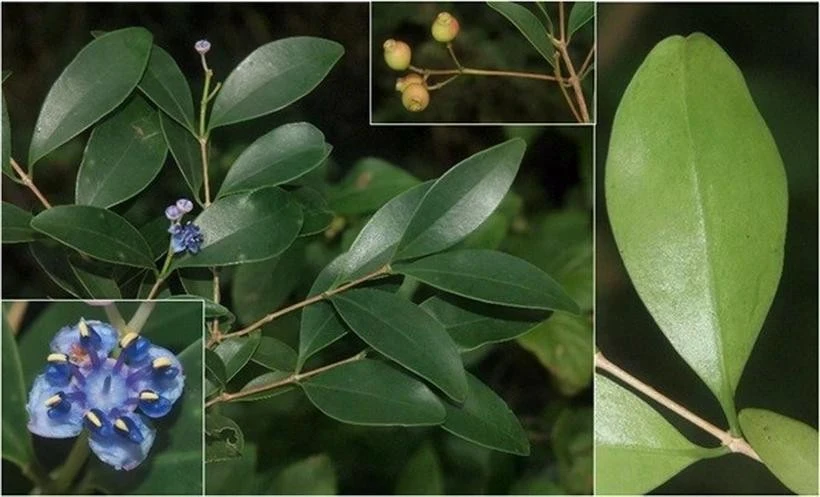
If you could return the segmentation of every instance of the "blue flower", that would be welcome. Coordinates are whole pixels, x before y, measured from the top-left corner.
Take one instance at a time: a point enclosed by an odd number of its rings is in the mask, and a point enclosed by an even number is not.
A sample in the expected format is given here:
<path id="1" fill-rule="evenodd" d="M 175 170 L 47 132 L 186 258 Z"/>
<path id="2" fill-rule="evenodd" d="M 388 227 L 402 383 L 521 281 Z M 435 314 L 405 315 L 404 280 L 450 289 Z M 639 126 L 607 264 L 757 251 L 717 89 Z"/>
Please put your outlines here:
<path id="1" fill-rule="evenodd" d="M 139 465 L 146 457 L 155 439 L 155 430 L 144 417 L 159 418 L 168 414 L 183 392 L 184 378 L 181 365 L 173 353 L 134 333 L 126 334 L 119 342 L 117 330 L 105 322 L 80 320 L 78 324 L 60 329 L 51 342 L 45 370 L 34 381 L 26 407 L 29 415 L 28 429 L 33 433 L 48 438 L 69 438 L 79 435 L 85 427 L 90 433 L 89 446 L 102 461 L 118 470 L 130 470 Z"/>
<path id="2" fill-rule="evenodd" d="M 186 225 L 176 224 L 172 224 L 168 231 L 172 234 L 172 249 L 174 253 L 178 253 L 186 251 L 186 250 L 192 254 L 198 253 L 203 242 L 203 237 L 199 227 L 189 221 Z"/>

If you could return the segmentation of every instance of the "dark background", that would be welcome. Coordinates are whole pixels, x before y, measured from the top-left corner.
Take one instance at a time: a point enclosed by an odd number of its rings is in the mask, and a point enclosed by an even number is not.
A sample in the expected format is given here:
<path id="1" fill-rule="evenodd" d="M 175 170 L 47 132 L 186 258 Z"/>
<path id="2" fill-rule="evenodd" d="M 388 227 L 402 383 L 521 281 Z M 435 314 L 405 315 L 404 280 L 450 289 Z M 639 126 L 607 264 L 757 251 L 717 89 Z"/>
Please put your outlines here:
<path id="1" fill-rule="evenodd" d="M 702 31 L 719 43 L 742 70 L 751 92 L 778 145 L 788 175 L 789 211 L 784 268 L 776 297 L 739 386 L 736 399 L 738 408 L 755 407 L 773 410 L 817 427 L 818 415 L 817 309 L 818 197 L 817 4 L 602 4 L 598 5 L 599 27 L 599 116 L 597 131 L 596 259 L 597 345 L 610 359 L 719 426 L 727 426 L 717 400 L 668 343 L 637 296 L 620 259 L 609 227 L 604 196 L 604 169 L 614 112 L 630 79 L 652 47 L 667 36 Z M 762 466 L 742 456 L 733 455 L 696 463 L 657 489 L 656 493 L 745 493 L 772 494 L 789 492 Z M 695 441 L 712 447 L 716 441 L 672 415 L 667 417 Z"/>

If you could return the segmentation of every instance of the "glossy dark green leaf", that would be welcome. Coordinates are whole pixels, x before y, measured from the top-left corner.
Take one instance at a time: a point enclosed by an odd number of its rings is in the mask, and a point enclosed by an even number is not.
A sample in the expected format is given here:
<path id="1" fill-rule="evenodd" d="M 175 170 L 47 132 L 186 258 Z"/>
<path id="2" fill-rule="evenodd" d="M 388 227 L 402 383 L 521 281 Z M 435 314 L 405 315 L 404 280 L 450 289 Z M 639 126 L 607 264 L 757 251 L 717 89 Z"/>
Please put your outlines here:
<path id="1" fill-rule="evenodd" d="M 139 95 L 135 95 L 124 105 L 95 127 L 87 144 L 77 176 L 76 185 L 76 203 L 106 208 L 122 202 L 136 195 L 150 184 L 163 166 L 167 153 L 167 146 L 160 128 L 158 113 Z"/>
<path id="2" fill-rule="evenodd" d="M 170 234 L 168 233 L 169 223 L 168 219 L 163 215 L 147 223 L 139 228 L 140 233 L 149 245 L 153 257 L 155 261 L 161 258 L 168 250 L 170 242 Z"/>
<path id="3" fill-rule="evenodd" d="M 220 383 L 224 387 L 228 380 L 226 368 L 222 358 L 217 353 L 210 349 L 206 348 L 205 351 L 205 365 L 206 371 L 211 373 L 214 379 Z"/>
<path id="4" fill-rule="evenodd" d="M 577 305 L 551 277 L 535 266 L 521 259 L 502 252 L 487 250 L 461 250 L 436 254 L 408 263 L 397 263 L 392 266 L 393 271 L 410 276 L 436 288 L 468 298 L 489 303 L 513 307 L 547 310 L 560 310 L 575 313 L 581 312 Z"/>
<path id="5" fill-rule="evenodd" d="M 441 402 L 431 390 L 421 382 L 383 362 L 364 359 L 333 368 L 300 383 L 311 402 L 326 415 L 343 422 L 353 424 L 386 426 L 393 425 L 408 426 L 437 425 L 444 421 L 444 408 Z"/>
<path id="6" fill-rule="evenodd" d="M 191 133 L 195 133 L 194 110 L 190 88 L 182 72 L 170 54 L 158 46 L 153 45 L 146 69 L 139 84 L 139 88 L 152 102 L 169 116 L 187 128 Z"/>
<path id="7" fill-rule="evenodd" d="M 297 203 L 284 191 L 276 187 L 268 187 L 219 199 L 203 211 L 193 222 L 200 227 L 204 239 L 200 252 L 195 255 L 186 255 L 178 258 L 172 264 L 172 268 L 189 267 L 222 266 L 262 260 L 282 254 L 293 242 L 299 233 L 302 223 L 302 213 Z"/>
<path id="8" fill-rule="evenodd" d="M 69 260 L 69 256 L 75 253 L 72 250 L 49 240 L 47 241 L 31 243 L 29 247 L 32 256 L 39 266 L 51 280 L 55 282 L 58 286 L 72 296 L 80 299 L 90 297 L 86 294 L 83 286 L 72 269 Z"/>
<path id="9" fill-rule="evenodd" d="M 329 202 L 334 212 L 343 215 L 358 215 L 376 211 L 387 202 L 395 197 L 420 183 L 418 179 L 404 170 L 388 162 L 378 158 L 369 157 L 357 161 L 340 183 L 332 188 L 329 194 Z"/>
<path id="10" fill-rule="evenodd" d="M 457 298 L 445 298 L 434 296 L 423 302 L 420 307 L 431 315 L 444 326 L 461 351 L 467 351 L 476 349 L 487 343 L 497 343 L 514 339 L 526 333 L 547 317 L 548 313 L 500 307 Z"/>
<path id="11" fill-rule="evenodd" d="M 201 154 L 199 142 L 186 128 L 160 113 L 161 128 L 170 151 L 182 175 L 189 187 L 194 199 L 200 199 L 200 190 L 203 184 L 203 172 Z"/>
<path id="12" fill-rule="evenodd" d="M 4 94 L 0 94 L 0 103 L 2 106 L 2 130 L 0 130 L 2 134 L 2 138 L 0 141 L 0 167 L 2 168 L 2 172 L 8 177 L 17 182 L 20 182 L 19 177 L 14 171 L 10 164 L 11 152 L 11 126 L 8 111 Z"/>
<path id="13" fill-rule="evenodd" d="M 258 262 L 240 265 L 235 271 L 231 291 L 233 308 L 242 323 L 249 324 L 278 309 L 293 291 L 304 271 L 304 245 L 296 243 L 289 249 L 279 256 Z"/>
<path id="14" fill-rule="evenodd" d="M 297 354 L 290 346 L 272 337 L 262 336 L 258 345 L 251 358 L 254 362 L 274 371 L 294 371 L 297 359 Z"/>
<path id="15" fill-rule="evenodd" d="M 295 388 L 292 384 L 285 385 L 274 388 L 261 388 L 279 382 L 284 379 L 289 377 L 291 373 L 279 371 L 272 371 L 261 375 L 251 380 L 243 386 L 240 392 L 244 394 L 242 397 L 235 399 L 235 402 L 249 402 L 267 399 L 278 396 L 291 391 Z M 255 393 L 247 393 L 252 390 Z"/>
<path id="16" fill-rule="evenodd" d="M 238 65 L 227 77 L 214 102 L 208 126 L 209 129 L 258 117 L 284 108 L 313 90 L 325 77 L 344 52 L 344 48 L 340 44 L 326 39 L 310 37 L 291 37 L 265 44 L 255 50 Z"/>
<path id="17" fill-rule="evenodd" d="M 186 347 L 203 336 L 203 303 L 193 301 L 165 301 L 161 298 L 154 303 L 154 310 L 143 328 L 141 333 L 156 343 L 172 350 L 178 350 Z M 117 303 L 124 315 L 128 318 L 138 307 L 142 306 L 142 302 L 134 302 L 126 303 Z M 197 376 L 201 376 L 203 365 L 199 365 Z M 202 351 L 200 346 L 200 356 Z"/>
<path id="18" fill-rule="evenodd" d="M 513 2 L 487 2 L 490 7 L 500 13 L 512 23 L 532 45 L 544 58 L 553 67 L 554 63 L 553 55 L 555 51 L 550 41 L 550 36 L 544 26 L 532 12 L 525 7 Z"/>
<path id="19" fill-rule="evenodd" d="M 739 419 L 744 435 L 752 447 L 775 476 L 792 491 L 801 495 L 816 495 L 818 491 L 818 433 L 816 429 L 802 422 L 768 410 L 748 408 L 739 412 Z"/>
<path id="20" fill-rule="evenodd" d="M 643 494 L 650 491 L 696 461 L 715 455 L 714 451 L 696 445 L 689 441 L 656 411 L 640 398 L 604 376 L 595 375 L 595 446 L 596 461 L 595 470 L 596 494 Z"/>
<path id="21" fill-rule="evenodd" d="M 98 207 L 74 205 L 65 205 L 51 208 L 35 216 L 31 222 L 32 228 L 76 250 L 101 260 L 112 263 L 154 269 L 153 258 L 150 248 L 145 240 L 136 229 L 123 218 L 112 212 Z"/>
<path id="22" fill-rule="evenodd" d="M 204 311 L 204 317 L 206 320 L 215 319 L 223 320 L 231 323 L 235 321 L 235 317 L 231 311 L 226 307 L 213 301 L 209 298 L 204 297 L 197 295 L 174 295 L 169 298 L 176 301 L 183 300 L 193 301 L 198 303 L 202 303 Z"/>
<path id="23" fill-rule="evenodd" d="M 451 433 L 466 440 L 491 449 L 523 456 L 530 455 L 530 446 L 526 434 L 517 418 L 504 401 L 487 386 L 471 374 L 467 374 L 468 390 L 464 403 L 460 406 L 445 402 L 446 418 L 442 428 Z"/>
<path id="24" fill-rule="evenodd" d="M 278 495 L 335 495 L 337 491 L 337 485 L 335 471 L 332 461 L 326 454 L 312 456 L 292 464 L 283 469 L 274 479 L 270 493 Z"/>
<path id="25" fill-rule="evenodd" d="M 36 240 L 37 234 L 30 226 L 30 222 L 33 217 L 31 213 L 7 202 L 2 202 L 2 243 L 24 243 Z"/>
<path id="26" fill-rule="evenodd" d="M 114 267 L 108 264 L 103 263 L 85 258 L 78 254 L 73 254 L 69 259 L 70 267 L 77 279 L 90 297 L 94 299 L 122 299 L 122 294 L 113 275 Z"/>
<path id="27" fill-rule="evenodd" d="M 297 371 L 301 369 L 307 359 L 313 355 L 342 337 L 346 334 L 347 329 L 331 304 L 325 301 L 320 301 L 305 307 L 303 311 L 301 320 Z M 315 296 L 330 289 L 338 278 L 344 263 L 344 256 L 338 256 L 319 273 L 310 290 L 307 297 Z"/>
<path id="28" fill-rule="evenodd" d="M 545 18 L 547 31 L 551 34 L 554 33 L 554 26 L 550 15 L 547 9 L 545 2 L 541 1 L 536 1 L 535 3 L 539 10 L 541 11 Z"/>
<path id="29" fill-rule="evenodd" d="M 595 6 L 594 2 L 575 2 L 570 12 L 567 28 L 567 35 L 570 39 L 573 34 L 594 18 L 595 10 Z"/>
<path id="30" fill-rule="evenodd" d="M 324 232 L 331 224 L 335 216 L 329 209 L 326 199 L 318 191 L 308 187 L 302 187 L 291 192 L 295 200 L 299 203 L 303 213 L 303 223 L 299 237 L 309 236 Z"/>
<path id="31" fill-rule="evenodd" d="M 223 182 L 218 195 L 220 197 L 265 186 L 274 186 L 290 182 L 306 174 L 320 165 L 330 154 L 332 147 L 326 143 L 323 133 L 311 124 L 303 122 L 284 124 L 263 135 L 246 148 L 231 166 Z"/>
<path id="32" fill-rule="evenodd" d="M 427 182 L 414 187 L 392 199 L 374 214 L 359 234 L 344 257 L 343 266 L 340 272 L 340 279 L 345 280 L 351 280 L 375 271 L 391 261 L 413 215 L 421 200 L 431 187 L 433 182 Z"/>
<path id="33" fill-rule="evenodd" d="M 554 383 L 559 391 L 565 395 L 572 397 L 588 387 L 592 381 L 593 363 L 593 338 L 591 318 L 587 316 L 575 316 L 556 312 L 552 317 L 517 339 L 520 345 L 535 355 L 544 367 L 550 371 Z"/>
<path id="34" fill-rule="evenodd" d="M 396 485 L 395 494 L 400 495 L 441 495 L 445 494 L 441 464 L 433 446 L 430 442 L 426 442 L 411 456 L 399 475 Z"/>
<path id="35" fill-rule="evenodd" d="M 218 462 L 241 457 L 244 446 L 244 435 L 242 430 L 232 419 L 217 413 L 209 412 L 205 417 L 205 462 L 208 463 Z"/>
<path id="36" fill-rule="evenodd" d="M 661 41 L 646 58 L 626 90 L 615 117 L 606 168 L 606 197 L 613 233 L 630 278 L 650 313 L 673 346 L 718 397 L 732 427 L 737 427 L 733 395 L 774 296 L 782 269 L 788 198 L 785 172 L 776 144 L 751 97 L 739 69 L 715 41 L 698 32 L 686 38 L 674 36 Z"/>
<path id="37" fill-rule="evenodd" d="M 17 344 L 14 337 L 14 331 L 8 323 L 4 309 L 3 315 L 2 338 L 2 358 L 3 362 L 2 389 L 3 414 L 2 419 L 2 458 L 10 460 L 25 470 L 34 457 L 30 433 L 27 427 L 28 417 L 26 409 L 27 389 L 24 381 L 23 370 Z"/>
<path id="38" fill-rule="evenodd" d="M 464 370 L 455 344 L 440 323 L 412 303 L 394 294 L 372 289 L 356 289 L 338 294 L 331 298 L 332 303 L 352 331 L 377 351 L 431 382 L 456 401 L 460 402 L 466 397 L 467 385 Z"/>
<path id="39" fill-rule="evenodd" d="M 222 360 L 225 366 L 226 378 L 226 382 L 230 380 L 249 362 L 260 342 L 261 336 L 259 332 L 255 332 L 245 337 L 230 338 L 221 342 L 214 350 Z"/>
<path id="40" fill-rule="evenodd" d="M 506 194 L 516 175 L 525 150 L 525 141 L 516 138 L 479 152 L 459 163 L 440 177 L 426 193 L 412 217 L 399 244 L 397 255 L 398 259 L 408 259 L 426 255 L 443 250 L 455 244 L 477 228 L 495 209 Z"/>
<path id="41" fill-rule="evenodd" d="M 107 33 L 92 41 L 79 52 L 54 83 L 45 99 L 35 126 L 29 151 L 28 163 L 30 169 L 40 159 L 90 126 L 119 105 L 134 90 L 141 79 L 150 55 L 152 44 L 152 36 L 145 28 L 131 27 Z"/>

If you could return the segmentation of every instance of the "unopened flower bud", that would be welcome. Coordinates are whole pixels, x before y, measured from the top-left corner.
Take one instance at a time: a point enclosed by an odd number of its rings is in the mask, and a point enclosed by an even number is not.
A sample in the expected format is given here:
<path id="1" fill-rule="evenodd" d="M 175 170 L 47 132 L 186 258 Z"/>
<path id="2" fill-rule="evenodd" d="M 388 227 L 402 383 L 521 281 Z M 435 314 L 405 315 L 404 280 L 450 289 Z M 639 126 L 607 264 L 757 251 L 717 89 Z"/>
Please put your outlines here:
<path id="1" fill-rule="evenodd" d="M 412 55 L 412 50 L 406 43 L 392 39 L 390 39 L 383 43 L 385 61 L 389 67 L 395 70 L 404 70 L 409 67 Z"/>
<path id="2" fill-rule="evenodd" d="M 195 43 L 195 49 L 199 54 L 204 55 L 210 50 L 211 46 L 210 41 L 202 39 L 204 40 L 200 40 Z"/>
<path id="3" fill-rule="evenodd" d="M 397 78 L 395 86 L 396 91 L 403 92 L 405 88 L 411 84 L 423 84 L 424 80 L 422 76 L 416 73 L 412 73 L 402 78 Z"/>
<path id="4" fill-rule="evenodd" d="M 406 109 L 412 112 L 418 112 L 423 110 L 429 105 L 430 98 L 428 90 L 421 84 L 414 83 L 407 86 L 402 93 L 402 103 Z"/>
<path id="5" fill-rule="evenodd" d="M 459 32 L 460 26 L 457 19 L 447 12 L 440 12 L 437 16 L 432 25 L 431 31 L 434 39 L 439 42 L 446 43 L 455 39 Z"/>
<path id="6" fill-rule="evenodd" d="M 184 213 L 190 213 L 193 208 L 193 203 L 189 199 L 185 198 L 181 198 L 176 201 L 176 207 Z"/>

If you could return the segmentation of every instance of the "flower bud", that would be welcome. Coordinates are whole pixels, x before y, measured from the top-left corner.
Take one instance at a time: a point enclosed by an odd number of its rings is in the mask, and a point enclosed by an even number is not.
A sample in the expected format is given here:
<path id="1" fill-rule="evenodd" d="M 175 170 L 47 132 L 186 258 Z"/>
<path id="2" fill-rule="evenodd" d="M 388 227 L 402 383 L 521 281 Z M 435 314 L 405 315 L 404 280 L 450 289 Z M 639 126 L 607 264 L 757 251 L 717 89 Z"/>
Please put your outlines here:
<path id="1" fill-rule="evenodd" d="M 395 86 L 396 91 L 403 92 L 405 88 L 411 84 L 422 84 L 423 86 L 424 80 L 420 74 L 412 73 L 402 78 L 397 78 Z"/>
<path id="2" fill-rule="evenodd" d="M 402 103 L 406 109 L 412 112 L 418 112 L 424 110 L 428 105 L 430 100 L 429 91 L 421 84 L 413 83 L 406 86 L 402 93 Z"/>
<path id="3" fill-rule="evenodd" d="M 437 16 L 432 25 L 431 31 L 433 38 L 437 41 L 445 43 L 452 41 L 458 35 L 460 28 L 458 20 L 447 12 L 440 12 Z"/>
<path id="4" fill-rule="evenodd" d="M 209 51 L 211 47 L 210 41 L 202 39 L 204 40 L 200 40 L 195 43 L 195 50 L 201 55 L 203 55 Z"/>
<path id="5" fill-rule="evenodd" d="M 412 53 L 411 48 L 405 42 L 390 39 L 383 43 L 385 61 L 389 67 L 395 70 L 404 70 L 408 68 L 410 64 Z"/>

